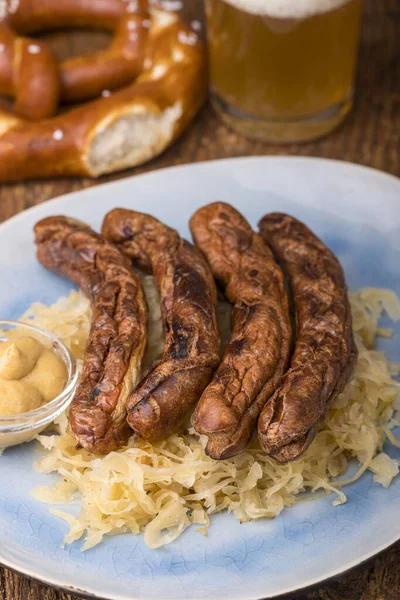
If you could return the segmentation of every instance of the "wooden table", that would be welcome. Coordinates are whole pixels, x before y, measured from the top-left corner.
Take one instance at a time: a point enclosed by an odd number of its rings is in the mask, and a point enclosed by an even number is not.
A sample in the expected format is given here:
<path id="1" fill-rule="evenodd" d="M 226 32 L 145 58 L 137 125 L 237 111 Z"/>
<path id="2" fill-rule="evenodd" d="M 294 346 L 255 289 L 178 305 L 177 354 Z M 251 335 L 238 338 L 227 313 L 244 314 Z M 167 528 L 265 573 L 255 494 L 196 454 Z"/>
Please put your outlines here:
<path id="1" fill-rule="evenodd" d="M 316 156 L 346 160 L 374 167 L 400 176 L 400 0 L 365 0 L 361 49 L 357 86 L 357 100 L 353 111 L 341 128 L 325 139 L 307 145 L 273 146 L 249 141 L 228 130 L 218 119 L 210 106 L 206 105 L 188 132 L 172 147 L 160 157 L 144 167 L 101 180 L 109 180 L 172 165 L 234 156 L 282 154 Z M 400 600 L 400 542 L 386 552 L 342 577 L 299 596 L 300 600 Z M 8 185 L 0 188 L 0 220 L 5 220 L 20 211 L 64 193 L 88 187 L 95 184 L 86 178 Z M 0 567 L 0 600 L 76 600 L 76 596 L 61 593 Z M 61 55 L 81 50 L 82 40 L 74 35 L 51 40 L 55 49 Z M 192 18 L 201 18 L 201 2 L 197 0 L 186 0 L 186 9 Z M 91 48 L 105 42 L 101 35 L 91 36 Z"/>

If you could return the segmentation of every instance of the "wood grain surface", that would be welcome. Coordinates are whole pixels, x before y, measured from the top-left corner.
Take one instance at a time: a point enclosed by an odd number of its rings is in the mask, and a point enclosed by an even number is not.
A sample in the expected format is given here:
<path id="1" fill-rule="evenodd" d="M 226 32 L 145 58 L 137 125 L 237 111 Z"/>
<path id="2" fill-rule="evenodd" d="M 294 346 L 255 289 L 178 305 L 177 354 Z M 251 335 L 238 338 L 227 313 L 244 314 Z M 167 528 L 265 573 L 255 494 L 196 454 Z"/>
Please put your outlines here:
<path id="1" fill-rule="evenodd" d="M 342 126 L 325 139 L 305 145 L 275 146 L 248 141 L 229 130 L 220 122 L 210 106 L 206 105 L 188 132 L 172 147 L 160 157 L 145 166 L 112 177 L 102 178 L 101 182 L 173 165 L 233 156 L 286 154 L 324 157 L 350 161 L 373 167 L 400 176 L 400 0 L 364 0 L 363 22 L 355 108 Z M 399 543 L 372 560 L 337 579 L 296 596 L 300 600 L 400 600 L 400 547 Z M 91 186 L 97 182 L 86 179 L 62 179 L 0 186 L 0 221 L 5 220 L 20 211 L 59 195 Z M 77 597 L 57 591 L 0 567 L 0 600 L 76 600 Z M 82 35 L 66 33 L 51 36 L 50 42 L 60 56 L 77 54 L 85 47 L 91 49 L 106 43 L 103 34 L 92 35 L 83 42 Z M 186 0 L 185 10 L 190 18 L 202 18 L 201 0 Z"/>

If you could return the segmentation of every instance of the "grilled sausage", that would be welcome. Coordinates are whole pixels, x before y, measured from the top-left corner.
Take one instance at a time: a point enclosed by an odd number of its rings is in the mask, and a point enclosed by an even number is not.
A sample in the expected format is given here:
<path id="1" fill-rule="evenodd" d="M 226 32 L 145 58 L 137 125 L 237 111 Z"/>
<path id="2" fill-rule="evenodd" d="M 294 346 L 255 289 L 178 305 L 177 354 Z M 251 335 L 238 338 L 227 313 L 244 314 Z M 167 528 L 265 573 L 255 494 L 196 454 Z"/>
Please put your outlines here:
<path id="1" fill-rule="evenodd" d="M 80 445 L 95 454 L 105 454 L 120 447 L 132 433 L 126 421 L 126 401 L 139 379 L 142 359 L 147 339 L 147 309 L 141 284 L 128 259 L 114 246 L 106 241 L 83 223 L 66 217 L 59 216 L 44 219 L 35 226 L 38 259 L 43 266 L 77 284 L 91 300 L 93 312 L 91 327 L 83 363 L 83 374 L 70 409 L 71 429 Z"/>
<path id="2" fill-rule="evenodd" d="M 142 269 L 153 274 L 161 296 L 161 307 L 166 339 L 165 351 L 159 364 L 154 365 L 130 397 L 128 403 L 128 423 L 139 436 L 150 441 L 157 441 L 176 431 L 185 416 L 198 400 L 219 362 L 219 335 L 216 320 L 216 291 L 213 279 L 205 260 L 193 245 L 180 238 L 177 232 L 148 215 L 123 209 L 117 209 L 110 212 L 104 220 L 102 231 L 105 237 L 116 244 Z"/>
<path id="3" fill-rule="evenodd" d="M 296 341 L 290 369 L 284 377 L 282 384 L 261 413 L 258 427 L 259 439 L 264 450 L 282 463 L 296 459 L 306 450 L 315 437 L 324 419 L 333 397 L 342 390 L 351 375 L 357 356 L 357 351 L 353 335 L 351 312 L 343 270 L 335 255 L 303 224 L 291 216 L 276 213 L 265 216 L 259 223 L 262 238 L 269 244 L 288 277 L 294 302 L 296 322 Z"/>
<path id="4" fill-rule="evenodd" d="M 190 220 L 190 226 L 195 242 L 207 258 L 214 276 L 224 289 L 226 297 L 234 306 L 232 321 L 232 334 L 221 363 L 212 381 L 203 394 L 195 412 L 195 427 L 198 432 L 208 435 L 207 453 L 213 458 L 220 459 L 232 456 L 244 448 L 256 426 L 257 419 L 263 406 L 279 384 L 289 359 L 291 332 L 288 302 L 283 275 L 270 250 L 238 211 L 228 204 L 215 203 L 206 206 L 197 211 Z"/>

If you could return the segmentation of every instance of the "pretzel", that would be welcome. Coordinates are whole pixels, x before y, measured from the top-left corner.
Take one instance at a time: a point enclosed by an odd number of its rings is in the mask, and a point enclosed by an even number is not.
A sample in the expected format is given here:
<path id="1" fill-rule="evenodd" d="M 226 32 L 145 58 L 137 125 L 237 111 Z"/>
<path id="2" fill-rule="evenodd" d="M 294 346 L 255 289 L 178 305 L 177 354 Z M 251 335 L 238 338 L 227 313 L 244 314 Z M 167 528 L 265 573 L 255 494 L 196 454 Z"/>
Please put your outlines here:
<path id="1" fill-rule="evenodd" d="M 63 175 L 87 175 L 93 177 L 140 164 L 160 153 L 180 135 L 193 118 L 205 99 L 207 84 L 205 48 L 198 35 L 177 14 L 156 8 L 145 0 L 101 0 L 21 0 L 16 10 L 0 20 L 0 93 L 16 98 L 13 112 L 7 108 L 0 108 L 0 182 Z M 101 28 L 114 32 L 113 41 L 107 50 L 88 56 L 68 60 L 58 65 L 45 45 L 22 35 L 70 26 Z M 101 94 L 99 98 L 68 112 L 54 116 L 59 95 L 64 102 L 92 98 Z M 22 49 L 29 60 L 21 60 Z M 131 84 L 113 93 L 118 87 Z"/>
<path id="2" fill-rule="evenodd" d="M 64 61 L 60 66 L 60 75 L 56 74 L 57 84 L 61 86 L 61 96 L 64 101 L 80 101 L 99 96 L 103 90 L 114 90 L 131 82 L 141 71 L 143 58 L 140 52 L 141 45 L 147 40 L 150 22 L 147 3 L 141 1 L 130 5 L 137 8 L 137 14 L 130 12 L 128 3 L 121 0 L 108 0 L 100 6 L 97 1 L 89 0 L 46 0 L 35 0 L 31 2 L 27 0 L 21 0 L 15 13 L 10 13 L 5 21 L 8 26 L 8 33 L 0 32 L 0 38 L 5 47 L 4 57 L 0 66 L 0 86 L 6 71 L 9 76 L 2 82 L 3 93 L 9 95 L 18 94 L 18 85 L 25 85 L 24 77 L 19 75 L 18 47 L 21 39 L 18 34 L 34 33 L 68 27 L 82 27 L 108 30 L 114 34 L 112 44 L 108 49 L 89 56 L 75 58 Z M 30 40 L 37 63 L 44 46 Z M 40 96 L 43 90 L 34 90 Z M 52 116 L 56 110 L 44 116 Z"/>
<path id="3" fill-rule="evenodd" d="M 32 120 L 37 120 L 52 116 L 57 110 L 60 92 L 59 68 L 56 60 L 44 44 L 28 38 L 16 37 L 13 31 L 4 24 L 0 22 L 0 94 L 15 97 L 14 112 L 20 116 Z"/>

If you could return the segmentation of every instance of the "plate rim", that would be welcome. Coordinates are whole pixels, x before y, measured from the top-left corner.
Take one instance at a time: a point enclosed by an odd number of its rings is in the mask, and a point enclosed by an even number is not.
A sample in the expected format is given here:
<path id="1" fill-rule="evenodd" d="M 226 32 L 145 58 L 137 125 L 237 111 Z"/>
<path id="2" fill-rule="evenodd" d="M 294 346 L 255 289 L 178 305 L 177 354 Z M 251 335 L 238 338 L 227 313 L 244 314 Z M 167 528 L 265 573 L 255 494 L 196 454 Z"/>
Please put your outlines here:
<path id="1" fill-rule="evenodd" d="M 172 170 L 177 171 L 188 170 L 221 164 L 226 165 L 245 162 L 250 163 L 255 161 L 266 162 L 274 162 L 279 161 L 296 164 L 313 162 L 340 166 L 363 173 L 370 173 L 379 179 L 390 180 L 400 187 L 400 177 L 394 174 L 384 172 L 376 168 L 339 159 L 333 159 L 321 157 L 294 155 L 257 155 L 222 158 L 170 166 L 124 177 L 116 180 L 100 183 L 95 183 L 89 187 L 56 196 L 21 211 L 0 223 L 0 236 L 11 225 L 25 218 L 26 214 L 41 210 L 41 207 L 56 204 L 59 200 L 93 193 L 93 190 L 106 187 L 117 187 L 123 182 L 127 183 L 138 178 L 148 178 L 160 173 L 165 174 Z M 341 576 L 385 551 L 400 540 L 400 534 L 395 534 L 394 538 L 388 541 L 348 562 L 344 568 L 338 567 L 332 570 L 322 579 L 317 576 L 308 580 L 306 584 L 299 587 L 290 585 L 278 594 L 272 596 L 264 593 L 262 597 L 256 596 L 246 597 L 246 600 L 264 600 L 283 597 L 291 594 L 310 589 L 328 582 L 337 577 Z M 87 585 L 88 589 L 75 588 L 50 575 L 44 576 L 35 568 L 23 567 L 19 566 L 11 559 L 4 558 L 0 547 L 0 565 L 5 568 L 58 590 L 92 600 L 127 600 L 119 594 L 108 597 L 100 595 Z M 205 596 L 191 596 L 191 600 L 199 600 Z"/>
<path id="2" fill-rule="evenodd" d="M 366 557 L 342 571 L 339 571 L 323 579 L 317 580 L 299 588 L 293 588 L 273 596 L 254 597 L 250 600 L 272 600 L 276 599 L 289 600 L 293 599 L 289 595 L 296 594 L 300 592 L 305 593 L 314 590 L 321 584 L 327 584 L 333 581 L 337 578 L 348 574 L 356 568 L 369 563 L 372 559 L 381 555 L 387 550 L 393 547 L 399 542 L 400 538 L 395 541 Z M 121 600 L 117 597 L 112 598 L 98 595 L 95 593 L 71 586 L 57 584 L 36 576 L 25 573 L 16 568 L 9 566 L 0 561 L 0 566 L 9 569 L 14 573 L 31 579 L 43 585 L 47 585 L 52 589 L 63 593 L 72 594 L 84 600 Z M 207 597 L 202 596 L 200 600 L 207 600 Z M 198 599 L 190 596 L 190 600 L 196 600 Z"/>
<path id="3" fill-rule="evenodd" d="M 362 172 L 369 172 L 380 178 L 394 181 L 398 186 L 400 183 L 400 176 L 383 171 L 377 168 L 340 159 L 334 159 L 316 156 L 286 155 L 264 155 L 244 156 L 221 158 L 169 166 L 123 177 L 115 180 L 98 183 L 89 186 L 82 189 L 64 193 L 54 197 L 49 198 L 38 204 L 26 208 L 5 220 L 0 223 L 0 233 L 9 226 L 9 224 L 19 220 L 28 213 L 34 212 L 43 206 L 55 203 L 59 200 L 79 195 L 90 194 L 93 189 L 103 188 L 117 186 L 122 183 L 142 178 L 152 177 L 155 174 L 195 168 L 200 168 L 206 165 L 223 164 L 242 162 L 264 161 L 269 162 L 280 161 L 297 163 L 306 162 L 317 162 L 319 163 L 343 166 Z"/>

